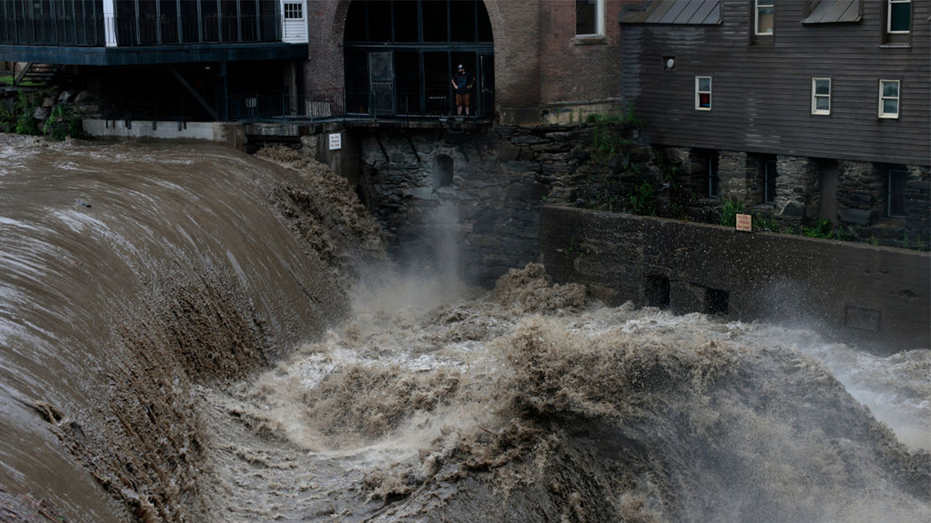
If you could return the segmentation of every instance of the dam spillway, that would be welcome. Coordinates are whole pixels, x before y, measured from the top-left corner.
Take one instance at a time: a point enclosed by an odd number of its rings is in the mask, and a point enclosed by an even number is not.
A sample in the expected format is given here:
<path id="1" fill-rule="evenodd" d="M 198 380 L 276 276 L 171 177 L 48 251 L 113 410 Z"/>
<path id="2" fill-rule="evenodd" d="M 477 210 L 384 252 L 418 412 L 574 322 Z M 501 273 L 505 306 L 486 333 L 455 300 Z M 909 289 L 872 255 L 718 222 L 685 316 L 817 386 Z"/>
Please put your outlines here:
<path id="1" fill-rule="evenodd" d="M 816 333 L 624 306 L 607 307 L 588 299 L 582 286 L 554 286 L 539 265 L 511 272 L 490 295 L 441 280 L 407 278 L 384 263 L 378 233 L 345 184 L 331 177 L 311 177 L 221 148 L 172 144 L 53 144 L 3 135 L 0 151 L 0 387 L 0 487 L 4 507 L 28 506 L 28 499 L 45 500 L 69 521 L 745 521 L 922 521 L 928 518 L 929 459 L 928 350 L 878 358 L 821 340 Z"/>

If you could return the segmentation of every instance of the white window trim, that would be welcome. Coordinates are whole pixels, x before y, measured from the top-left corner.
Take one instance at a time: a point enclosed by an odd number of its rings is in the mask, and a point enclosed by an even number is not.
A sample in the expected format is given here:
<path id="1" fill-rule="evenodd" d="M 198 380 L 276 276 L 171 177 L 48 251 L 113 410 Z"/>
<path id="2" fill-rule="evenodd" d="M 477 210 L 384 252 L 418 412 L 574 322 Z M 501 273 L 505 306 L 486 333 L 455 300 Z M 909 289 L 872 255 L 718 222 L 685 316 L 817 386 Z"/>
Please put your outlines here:
<path id="1" fill-rule="evenodd" d="M 910 4 L 913 2 L 910 0 L 888 0 L 886 8 L 887 8 L 887 13 L 886 28 L 887 34 L 909 34 L 911 30 L 899 31 L 894 31 L 891 29 L 892 23 L 892 4 L 900 4 L 905 3 Z M 911 4 L 910 6 L 909 26 L 911 26 Z"/>
<path id="2" fill-rule="evenodd" d="M 695 76 L 695 109 L 703 111 L 711 111 L 713 104 L 713 76 Z M 707 93 L 709 96 L 709 107 L 701 107 L 700 102 L 700 94 Z M 700 80 L 706 78 L 709 80 L 709 89 L 706 91 L 700 91 Z"/>
<path id="3" fill-rule="evenodd" d="M 811 115 L 831 115 L 831 105 L 832 91 L 833 87 L 831 78 L 819 77 L 821 78 L 812 78 L 811 89 Z M 828 95 L 820 95 L 816 94 L 816 85 L 818 81 L 828 81 Z M 817 98 L 828 98 L 828 110 L 817 109 Z"/>
<path id="4" fill-rule="evenodd" d="M 901 80 L 884 79 L 880 79 L 879 84 L 878 117 L 885 119 L 898 119 L 901 112 Z M 897 96 L 893 97 L 885 97 L 883 94 L 884 91 L 883 86 L 884 83 L 893 83 L 893 82 L 897 84 Z M 890 100 L 892 99 L 896 100 L 896 113 L 884 113 L 884 100 Z"/>
<path id="5" fill-rule="evenodd" d="M 596 0 L 596 18 L 595 23 L 596 29 L 596 33 L 586 34 L 578 34 L 574 35 L 578 38 L 598 38 L 603 37 L 605 33 L 604 20 L 604 0 Z"/>
<path id="6" fill-rule="evenodd" d="M 774 28 L 771 32 L 765 33 L 759 32 L 759 0 L 754 0 L 754 28 L 753 28 L 755 36 L 771 36 L 775 33 Z M 775 1 L 773 6 L 763 6 L 766 7 L 772 7 L 775 13 Z M 775 20 L 774 23 L 775 26 Z"/>

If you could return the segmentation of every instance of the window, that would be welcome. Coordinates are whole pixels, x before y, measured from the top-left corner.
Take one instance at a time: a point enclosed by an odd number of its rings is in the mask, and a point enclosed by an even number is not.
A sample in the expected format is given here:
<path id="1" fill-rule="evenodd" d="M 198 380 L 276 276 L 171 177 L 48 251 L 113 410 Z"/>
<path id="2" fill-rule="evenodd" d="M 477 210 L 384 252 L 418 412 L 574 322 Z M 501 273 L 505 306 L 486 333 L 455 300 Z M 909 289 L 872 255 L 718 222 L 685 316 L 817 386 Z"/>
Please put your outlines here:
<path id="1" fill-rule="evenodd" d="M 303 19 L 303 7 L 301 3 L 284 3 L 284 19 Z"/>
<path id="2" fill-rule="evenodd" d="M 599 36 L 603 34 L 603 0 L 576 0 L 576 36 Z"/>
<path id="3" fill-rule="evenodd" d="M 717 152 L 709 152 L 707 155 L 707 165 L 708 197 L 713 198 L 719 198 L 719 184 L 720 182 L 718 168 L 718 156 Z"/>
<path id="4" fill-rule="evenodd" d="M 911 8 L 911 0 L 888 0 L 887 13 L 887 33 L 892 34 L 907 34 L 910 30 Z"/>
<path id="5" fill-rule="evenodd" d="M 831 78 L 812 78 L 811 113 L 815 115 L 830 115 L 831 109 Z"/>
<path id="6" fill-rule="evenodd" d="M 774 0 L 755 0 L 755 8 L 754 35 L 772 35 L 774 28 Z"/>
<path id="7" fill-rule="evenodd" d="M 776 193 L 777 164 L 775 159 L 767 159 L 764 164 L 764 203 L 771 204 L 775 203 Z"/>
<path id="8" fill-rule="evenodd" d="M 708 76 L 695 76 L 695 110 L 711 110 L 712 77 Z"/>
<path id="9" fill-rule="evenodd" d="M 896 169 L 890 169 L 887 171 L 888 185 L 887 189 L 888 201 L 887 216 L 892 217 L 906 217 L 906 202 L 905 193 L 907 174 L 906 170 Z"/>
<path id="10" fill-rule="evenodd" d="M 900 85 L 900 80 L 880 80 L 879 89 L 879 118 L 897 119 L 899 115 Z"/>

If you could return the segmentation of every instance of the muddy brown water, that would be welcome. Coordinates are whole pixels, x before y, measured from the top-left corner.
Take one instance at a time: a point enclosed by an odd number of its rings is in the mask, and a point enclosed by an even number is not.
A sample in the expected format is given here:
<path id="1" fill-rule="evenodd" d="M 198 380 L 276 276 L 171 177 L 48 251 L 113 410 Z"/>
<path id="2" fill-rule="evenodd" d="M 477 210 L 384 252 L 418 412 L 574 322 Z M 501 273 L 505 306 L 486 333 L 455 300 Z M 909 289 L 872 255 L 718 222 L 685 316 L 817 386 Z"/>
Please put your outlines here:
<path id="1" fill-rule="evenodd" d="M 42 516 L 70 521 L 567 521 L 761 521 L 927 521 L 931 515 L 931 352 L 924 348 L 881 359 L 844 345 L 826 343 L 814 332 L 627 307 L 609 308 L 588 300 L 580 286 L 553 286 L 534 264 L 503 279 L 492 294 L 443 279 L 401 277 L 383 263 L 377 231 L 342 182 L 319 172 L 301 173 L 221 148 L 173 144 L 51 144 L 23 137 L 0 137 L 0 521 Z"/>

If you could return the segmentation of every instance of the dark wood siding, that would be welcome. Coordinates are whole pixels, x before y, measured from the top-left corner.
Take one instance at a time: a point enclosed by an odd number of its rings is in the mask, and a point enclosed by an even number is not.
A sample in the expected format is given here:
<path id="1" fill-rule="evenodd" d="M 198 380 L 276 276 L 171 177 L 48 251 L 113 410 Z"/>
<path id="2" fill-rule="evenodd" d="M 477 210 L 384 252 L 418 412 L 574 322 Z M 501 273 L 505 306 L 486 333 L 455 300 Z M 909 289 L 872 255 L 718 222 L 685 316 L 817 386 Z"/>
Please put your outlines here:
<path id="1" fill-rule="evenodd" d="M 623 94 L 645 124 L 644 137 L 655 144 L 813 157 L 924 165 L 931 164 L 931 29 L 929 0 L 914 0 L 909 48 L 883 48 L 884 1 L 864 0 L 862 21 L 855 23 L 801 25 L 807 14 L 806 2 L 777 2 L 775 29 L 770 41 L 751 37 L 752 1 L 724 1 L 723 24 L 715 26 L 622 25 Z M 896 120 L 878 119 L 879 79 L 901 79 L 900 117 Z M 831 115 L 811 115 L 811 78 L 828 77 L 832 79 Z M 693 107 L 696 75 L 713 77 L 712 111 L 698 111 Z M 675 56 L 677 65 L 671 70 L 663 69 L 663 56 Z"/>

